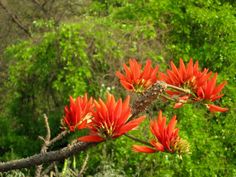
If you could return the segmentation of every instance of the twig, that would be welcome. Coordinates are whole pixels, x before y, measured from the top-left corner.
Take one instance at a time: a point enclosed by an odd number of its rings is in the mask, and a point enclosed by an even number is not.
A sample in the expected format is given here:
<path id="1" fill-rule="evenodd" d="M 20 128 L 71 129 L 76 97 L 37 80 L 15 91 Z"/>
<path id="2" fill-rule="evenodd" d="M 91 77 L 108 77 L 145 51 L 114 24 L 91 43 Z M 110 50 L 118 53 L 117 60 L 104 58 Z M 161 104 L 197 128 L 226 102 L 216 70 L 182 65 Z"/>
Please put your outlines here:
<path id="1" fill-rule="evenodd" d="M 131 135 L 126 133 L 125 136 L 133 140 L 141 143 L 149 146 L 153 146 L 151 144 L 143 140 L 137 138 Z"/>
<path id="2" fill-rule="evenodd" d="M 177 100 L 166 95 L 162 94 L 160 96 L 170 101 L 172 101 L 176 102 Z"/>
<path id="3" fill-rule="evenodd" d="M 48 121 L 48 116 L 47 118 L 46 114 L 44 114 L 45 125 L 47 133 L 45 138 L 44 141 L 43 145 L 41 149 L 41 153 L 43 153 L 47 152 L 49 141 L 50 143 L 51 133 Z M 35 177 L 39 177 L 41 176 L 41 172 L 43 167 L 44 166 L 40 165 L 36 167 L 35 176 Z"/>
<path id="4" fill-rule="evenodd" d="M 39 6 L 41 6 L 41 4 L 36 0 L 32 0 L 32 2 Z"/>
<path id="5" fill-rule="evenodd" d="M 56 142 L 62 139 L 68 132 L 69 131 L 65 130 L 61 132 L 56 136 L 56 137 L 49 141 L 51 142 L 48 143 L 48 147 L 52 145 Z"/>
<path id="6" fill-rule="evenodd" d="M 38 137 L 44 141 L 44 143 L 41 149 L 41 153 L 46 153 L 48 148 L 49 147 L 55 143 L 57 141 L 58 141 L 64 137 L 68 132 L 67 130 L 63 131 L 54 138 L 51 140 L 50 141 L 51 137 L 51 133 L 49 124 L 48 119 L 48 118 L 45 113 L 44 115 L 45 125 L 47 133 L 45 139 L 41 137 Z M 41 175 L 42 170 L 43 166 L 41 165 L 40 165 L 36 167 L 35 176 L 36 177 L 40 177 Z"/>
<path id="7" fill-rule="evenodd" d="M 173 89 L 184 93 L 191 94 L 192 94 L 190 90 L 188 89 L 184 89 L 173 85 L 167 84 L 166 85 L 166 86 Z"/>
<path id="8" fill-rule="evenodd" d="M 191 101 L 183 100 L 179 99 L 179 97 L 170 97 L 167 95 L 161 94 L 160 96 L 170 101 L 181 103 L 188 103 Z"/>
<path id="9" fill-rule="evenodd" d="M 41 176 L 43 176 L 47 174 L 47 173 L 51 171 L 51 169 L 53 169 L 56 162 L 54 162 L 50 164 L 41 174 Z"/>
<path id="10" fill-rule="evenodd" d="M 89 158 L 89 152 L 88 154 L 87 152 L 86 157 L 81 168 L 79 173 L 78 176 L 79 177 L 84 173 L 85 169 L 86 166 Z"/>
<path id="11" fill-rule="evenodd" d="M 59 176 L 59 173 L 58 168 L 56 163 L 54 163 L 55 175 L 55 176 Z"/>
<path id="12" fill-rule="evenodd" d="M 37 5 L 40 9 L 41 10 L 45 13 L 44 14 L 48 15 L 47 14 L 47 11 L 44 6 L 46 5 L 42 4 L 36 0 L 32 0 L 33 3 Z M 45 2 L 44 1 L 44 3 L 45 3 Z"/>

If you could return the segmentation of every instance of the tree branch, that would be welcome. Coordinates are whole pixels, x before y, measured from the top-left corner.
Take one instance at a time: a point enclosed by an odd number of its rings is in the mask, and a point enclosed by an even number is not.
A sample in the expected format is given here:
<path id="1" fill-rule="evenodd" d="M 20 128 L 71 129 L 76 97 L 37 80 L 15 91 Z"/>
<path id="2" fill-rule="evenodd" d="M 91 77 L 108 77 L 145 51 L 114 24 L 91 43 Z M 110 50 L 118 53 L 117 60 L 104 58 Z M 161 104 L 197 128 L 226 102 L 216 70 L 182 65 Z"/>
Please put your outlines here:
<path id="1" fill-rule="evenodd" d="M 89 143 L 77 142 L 73 144 L 59 150 L 53 151 L 48 152 L 44 153 L 37 154 L 29 157 L 18 160 L 8 161 L 10 162 L 4 162 L 0 163 L 0 172 L 3 172 L 15 169 L 27 168 L 35 165 L 39 165 L 45 163 L 52 162 L 56 161 L 63 160 L 79 152 L 83 151 L 87 149 L 93 145 L 96 145 L 96 143 Z"/>

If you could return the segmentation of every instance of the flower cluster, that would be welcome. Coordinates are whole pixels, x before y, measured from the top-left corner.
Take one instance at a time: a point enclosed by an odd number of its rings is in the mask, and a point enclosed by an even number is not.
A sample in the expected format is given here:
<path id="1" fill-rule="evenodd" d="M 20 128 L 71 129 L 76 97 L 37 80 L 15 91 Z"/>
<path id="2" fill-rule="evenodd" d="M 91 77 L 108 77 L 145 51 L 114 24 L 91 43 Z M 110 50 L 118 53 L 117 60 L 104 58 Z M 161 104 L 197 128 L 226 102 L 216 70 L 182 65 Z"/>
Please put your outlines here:
<path id="1" fill-rule="evenodd" d="M 141 95 L 143 102 L 137 102 L 134 105 L 136 112 L 141 104 L 149 103 L 149 99 L 153 99 L 153 90 L 149 87 L 156 88 L 153 85 L 164 82 L 168 89 L 164 93 L 160 93 L 163 98 L 175 101 L 175 105 L 174 108 L 180 108 L 184 103 L 193 102 L 199 102 L 204 103 L 210 112 L 224 112 L 228 110 L 228 108 L 222 108 L 211 103 L 219 99 L 224 95 L 221 92 L 227 82 L 223 82 L 217 86 L 216 82 L 217 78 L 217 73 L 213 73 L 206 68 L 201 70 L 198 65 L 198 60 L 194 63 L 192 58 L 186 66 L 181 58 L 180 60 L 178 69 L 173 62 L 170 63 L 171 69 L 169 69 L 164 73 L 158 71 L 158 66 L 153 68 L 150 60 L 147 60 L 143 70 L 141 64 L 134 59 L 129 59 L 129 67 L 125 64 L 123 65 L 125 74 L 116 71 L 116 75 L 120 80 L 120 82 L 125 89 L 132 92 L 142 93 Z M 117 101 L 113 95 L 108 93 L 105 101 L 101 99 L 95 100 L 92 97 L 88 99 L 87 94 L 74 100 L 71 96 L 70 99 L 70 105 L 64 108 L 65 115 L 63 119 L 63 126 L 68 128 L 72 132 L 85 128 L 89 129 L 89 134 L 78 138 L 79 141 L 86 142 L 100 142 L 117 138 L 136 128 L 145 119 L 145 115 L 138 118 L 133 118 L 139 113 L 143 111 L 139 109 L 138 113 L 132 113 L 130 105 L 130 96 L 127 96 L 125 100 L 119 99 Z M 177 121 L 174 115 L 168 124 L 166 124 L 166 117 L 162 116 L 162 111 L 159 111 L 157 118 L 150 121 L 150 130 L 154 137 L 148 142 L 138 140 L 147 146 L 133 145 L 133 150 L 137 152 L 151 153 L 158 152 L 176 153 L 180 154 L 189 152 L 189 143 L 178 135 L 179 129 L 175 128 Z M 136 139 L 126 135 L 132 139 L 137 140 Z"/>
<path id="2" fill-rule="evenodd" d="M 210 72 L 206 68 L 201 71 L 198 66 L 198 61 L 194 64 L 192 58 L 186 66 L 181 58 L 180 60 L 178 69 L 173 62 L 170 63 L 171 67 L 171 70 L 167 70 L 167 74 L 159 72 L 159 79 L 166 82 L 168 84 L 182 88 L 190 91 L 191 93 L 184 94 L 183 92 L 177 92 L 167 91 L 167 93 L 173 97 L 177 95 L 179 97 L 178 101 L 175 105 L 175 109 L 180 107 L 189 100 L 196 102 L 203 102 L 209 110 L 211 112 L 224 112 L 228 110 L 227 108 L 222 108 L 217 106 L 210 103 L 219 99 L 224 95 L 220 93 L 226 84 L 226 82 L 216 85 L 217 74 Z"/>
<path id="3" fill-rule="evenodd" d="M 89 135 L 80 137 L 79 136 L 78 140 L 84 142 L 99 142 L 104 141 L 110 139 L 114 139 L 119 137 L 133 129 L 137 127 L 145 118 L 145 116 L 140 117 L 132 120 L 128 120 L 131 116 L 131 109 L 129 105 L 130 101 L 130 97 L 128 95 L 123 102 L 120 98 L 117 102 L 112 94 L 107 94 L 107 98 L 105 102 L 101 99 L 97 101 L 92 98 L 88 99 L 87 94 L 82 97 L 78 97 L 75 101 L 71 96 L 70 99 L 70 105 L 65 107 L 64 126 L 67 126 L 72 133 L 77 129 L 78 130 L 88 128 L 90 131 Z M 172 153 L 176 152 L 180 153 L 184 153 L 189 151 L 189 146 L 186 141 L 181 139 L 178 135 L 178 129 L 174 128 L 177 122 L 175 115 L 166 127 L 166 117 L 162 117 L 162 113 L 160 110 L 157 120 L 152 120 L 150 124 L 150 129 L 152 133 L 156 139 L 150 140 L 150 147 L 145 146 L 133 145 L 134 151 L 141 152 L 151 153 L 159 151 L 165 152 L 164 151 Z"/>
<path id="4" fill-rule="evenodd" d="M 103 141 L 107 139 L 111 139 L 116 138 L 122 135 L 135 128 L 144 120 L 145 116 L 142 116 L 136 119 L 130 120 L 129 119 L 131 115 L 131 109 L 129 104 L 130 100 L 129 95 L 124 102 L 120 99 L 116 101 L 113 95 L 109 94 L 108 93 L 106 102 L 100 99 L 98 101 L 94 101 L 91 97 L 88 101 L 86 93 L 84 97 L 78 97 L 75 102 L 71 96 L 70 99 L 70 106 L 65 106 L 65 113 L 64 122 L 65 126 L 69 127 L 69 130 L 73 132 L 76 129 L 90 128 L 90 133 L 88 136 L 80 137 L 79 140 L 85 142 L 98 142 Z"/>
<path id="5" fill-rule="evenodd" d="M 228 110 L 228 108 L 222 108 L 211 103 L 221 98 L 223 95 L 221 92 L 226 84 L 226 81 L 216 86 L 217 73 L 213 74 L 212 72 L 205 68 L 202 71 L 199 67 L 197 60 L 195 64 L 191 58 L 189 62 L 186 66 L 181 58 L 180 60 L 178 69 L 173 62 L 170 62 L 171 69 L 169 69 L 164 73 L 158 71 L 158 66 L 152 68 L 150 60 L 147 60 L 146 64 L 143 70 L 141 68 L 142 65 L 138 63 L 135 59 L 130 59 L 129 62 L 130 67 L 124 64 L 125 75 L 118 72 L 116 74 L 124 88 L 130 91 L 143 93 L 155 83 L 159 80 L 167 83 L 170 88 L 174 86 L 178 87 L 187 92 L 173 90 L 169 89 L 165 92 L 172 98 L 175 98 L 176 104 L 175 102 L 174 108 L 180 108 L 184 103 L 191 102 L 199 102 L 204 103 L 210 112 L 224 112 Z"/>

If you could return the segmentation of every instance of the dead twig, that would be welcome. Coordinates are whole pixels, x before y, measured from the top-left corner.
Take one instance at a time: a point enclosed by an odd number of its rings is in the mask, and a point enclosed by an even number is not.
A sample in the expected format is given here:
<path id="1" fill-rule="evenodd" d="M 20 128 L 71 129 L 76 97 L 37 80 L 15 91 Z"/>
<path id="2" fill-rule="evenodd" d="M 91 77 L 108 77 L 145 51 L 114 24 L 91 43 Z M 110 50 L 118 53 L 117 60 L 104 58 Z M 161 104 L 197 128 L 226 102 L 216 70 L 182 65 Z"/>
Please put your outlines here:
<path id="1" fill-rule="evenodd" d="M 45 138 L 40 138 L 43 139 L 44 142 L 41 149 L 41 153 L 43 153 L 47 152 L 48 146 L 50 141 L 51 135 L 50 127 L 49 126 L 48 117 L 46 115 L 45 113 L 44 116 L 45 125 L 47 133 Z M 41 173 L 43 166 L 44 165 L 40 165 L 36 167 L 35 176 L 36 177 L 40 177 L 41 175 Z"/>

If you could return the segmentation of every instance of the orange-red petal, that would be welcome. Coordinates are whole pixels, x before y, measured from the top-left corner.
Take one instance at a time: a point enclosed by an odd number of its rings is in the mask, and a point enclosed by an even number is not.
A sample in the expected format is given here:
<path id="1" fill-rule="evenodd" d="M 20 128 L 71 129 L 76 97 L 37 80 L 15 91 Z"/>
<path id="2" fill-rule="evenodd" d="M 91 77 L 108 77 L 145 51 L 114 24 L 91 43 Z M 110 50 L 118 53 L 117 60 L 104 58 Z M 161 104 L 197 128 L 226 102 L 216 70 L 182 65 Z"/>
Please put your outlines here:
<path id="1" fill-rule="evenodd" d="M 150 142 L 152 146 L 154 146 L 156 150 L 164 152 L 164 150 L 165 150 L 163 145 L 157 141 L 153 140 L 150 141 Z"/>
<path id="2" fill-rule="evenodd" d="M 206 104 L 206 105 L 210 112 L 225 112 L 229 110 L 228 108 L 224 108 L 211 104 Z"/>
<path id="3" fill-rule="evenodd" d="M 133 151 L 138 152 L 149 153 L 153 153 L 157 151 L 151 148 L 146 146 L 134 145 L 133 144 L 133 149 L 132 147 Z"/>
<path id="4" fill-rule="evenodd" d="M 100 142 L 105 140 L 99 136 L 95 135 L 89 135 L 87 136 L 83 136 L 78 138 L 79 141 L 86 142 Z"/>
<path id="5" fill-rule="evenodd" d="M 174 108 L 177 109 L 182 107 L 183 105 L 183 103 L 175 103 Z"/>
<path id="6" fill-rule="evenodd" d="M 176 114 L 175 116 L 173 116 L 167 127 L 167 132 L 168 132 L 172 133 L 174 130 L 175 126 L 177 122 L 176 118 Z"/>
<path id="7" fill-rule="evenodd" d="M 138 118 L 130 121 L 119 129 L 118 134 L 119 135 L 121 135 L 131 130 L 139 125 L 145 118 L 145 116 L 142 116 Z"/>

